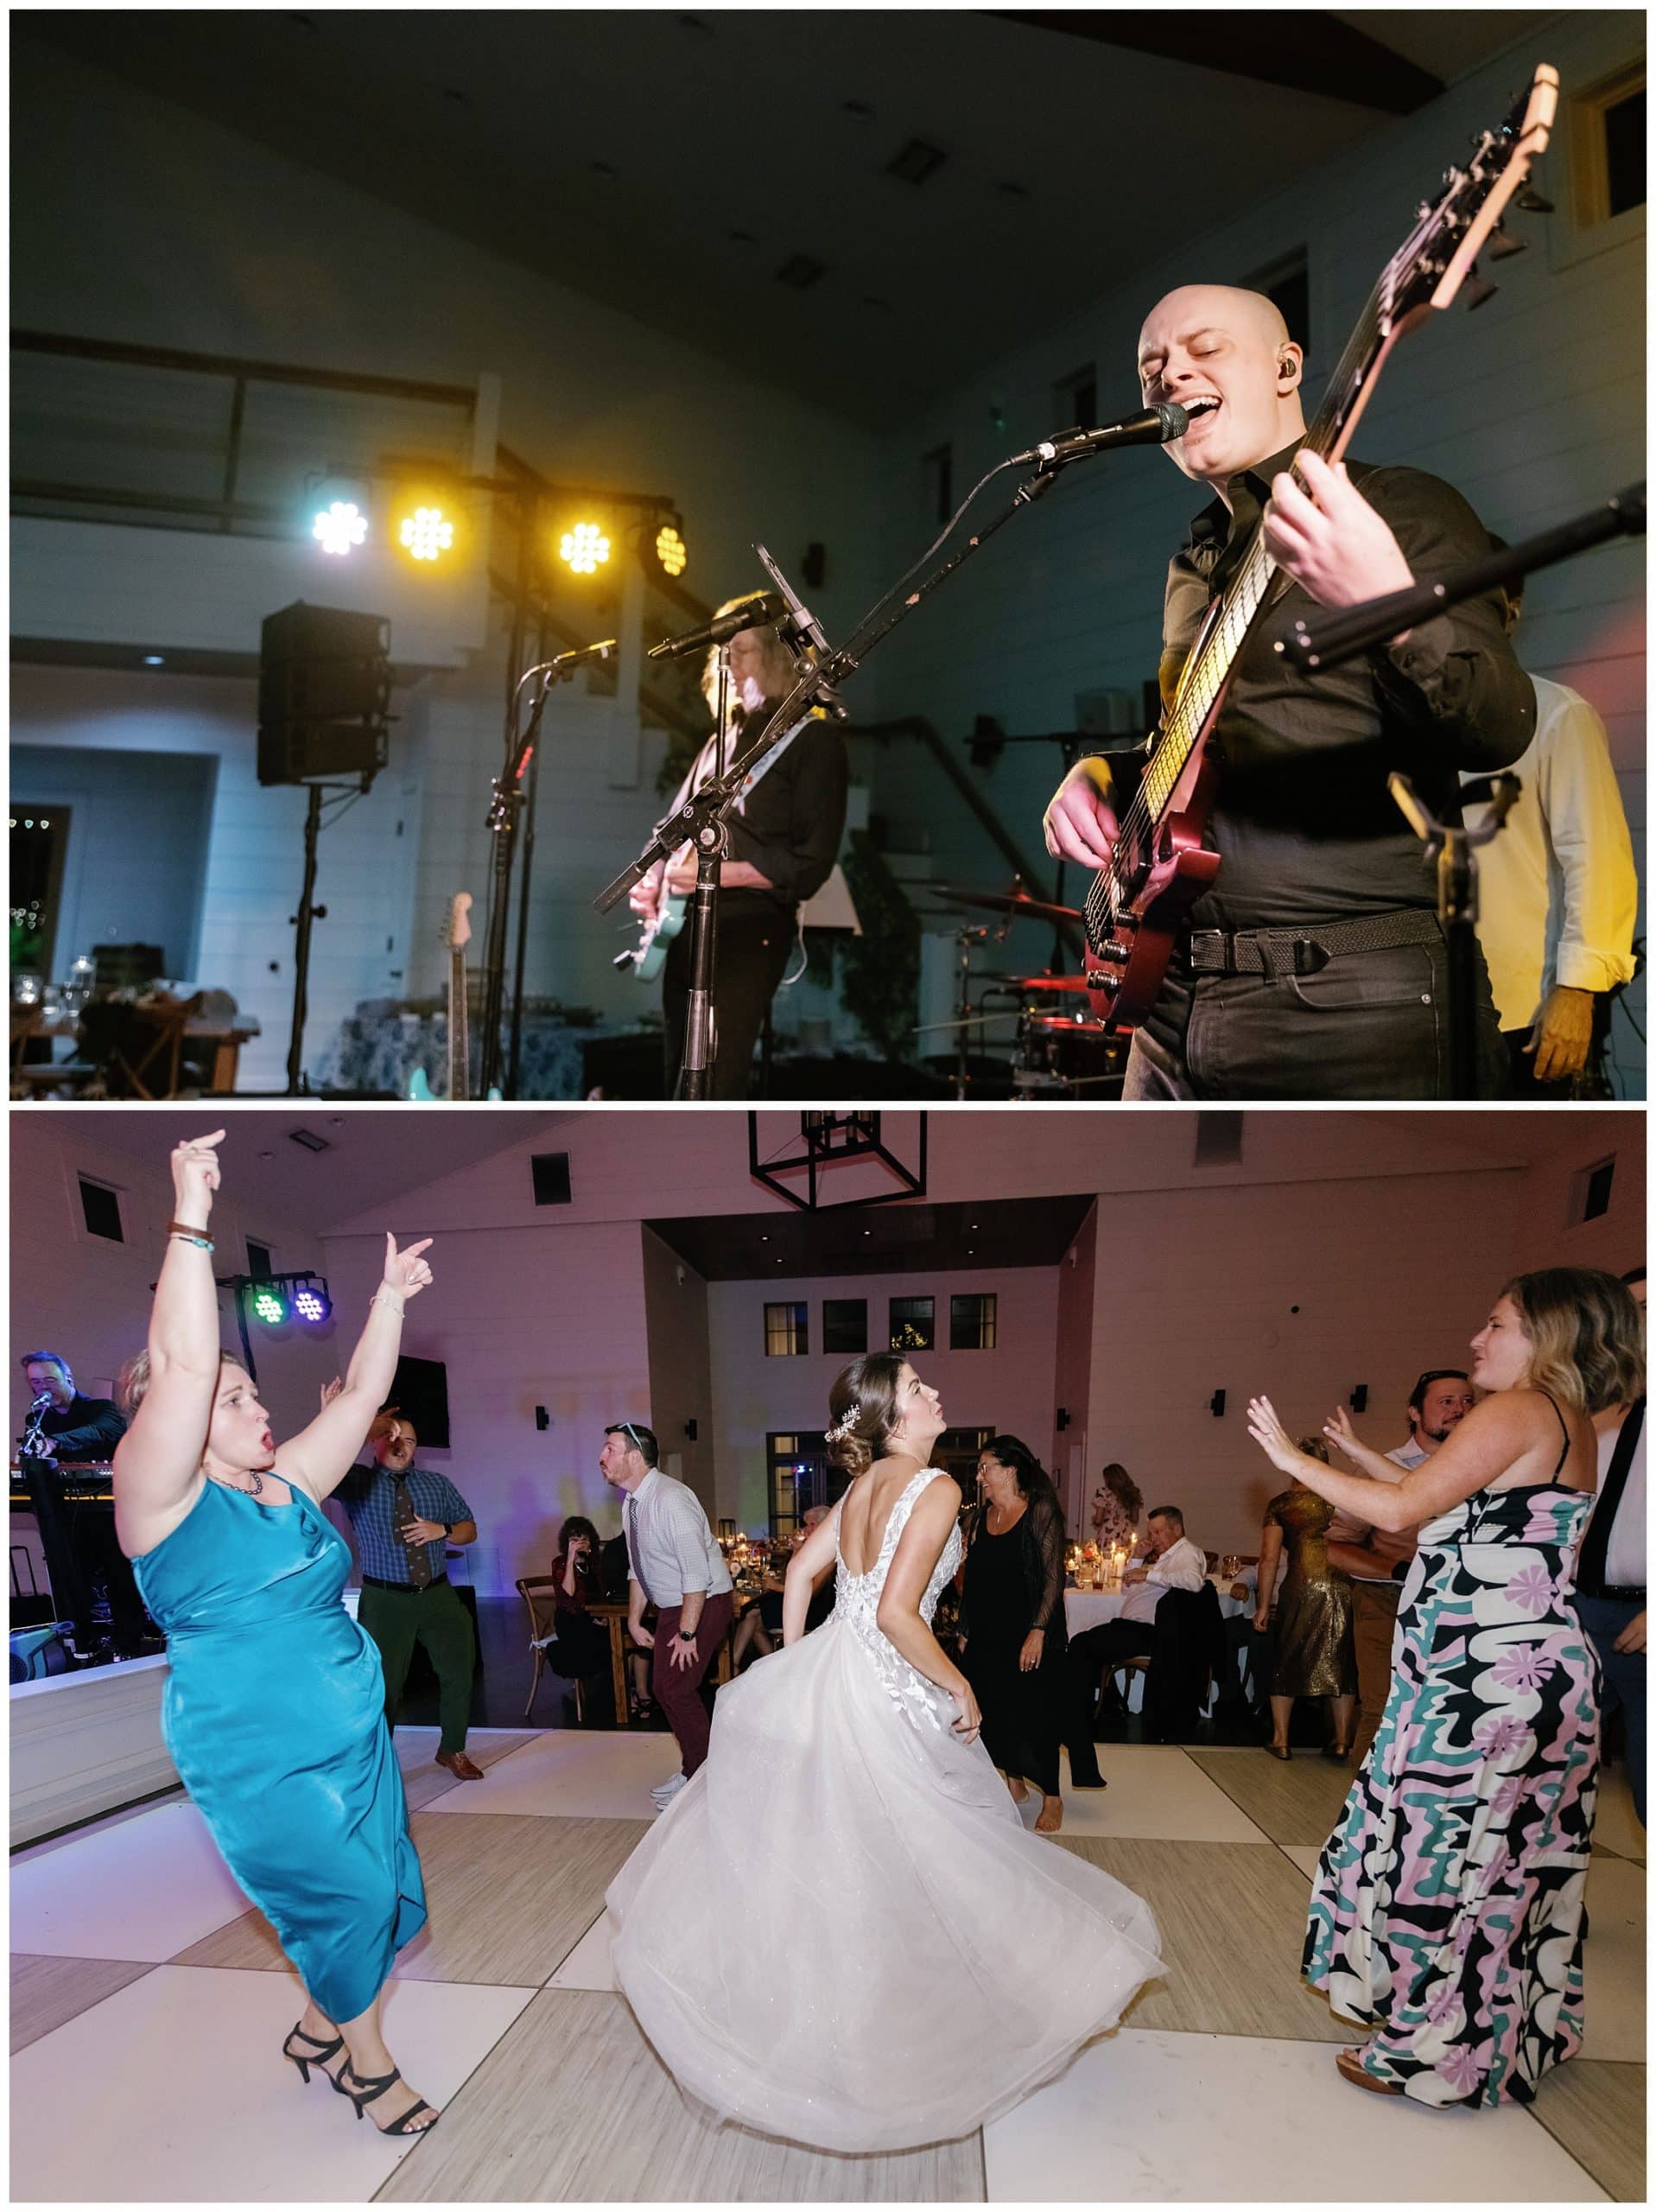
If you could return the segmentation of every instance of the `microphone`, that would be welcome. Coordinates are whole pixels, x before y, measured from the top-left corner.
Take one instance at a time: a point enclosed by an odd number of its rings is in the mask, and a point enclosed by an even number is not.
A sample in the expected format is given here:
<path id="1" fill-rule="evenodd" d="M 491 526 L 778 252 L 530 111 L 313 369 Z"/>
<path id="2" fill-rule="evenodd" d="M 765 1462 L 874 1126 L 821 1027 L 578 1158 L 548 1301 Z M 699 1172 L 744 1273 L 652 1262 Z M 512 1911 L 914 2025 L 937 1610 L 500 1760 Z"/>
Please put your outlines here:
<path id="1" fill-rule="evenodd" d="M 786 602 L 777 593 L 757 593 L 693 632 L 663 640 L 648 651 L 644 658 L 652 661 L 678 658 L 723 643 L 742 630 L 772 624 L 787 611 Z"/>
<path id="2" fill-rule="evenodd" d="M 531 669 L 527 674 L 542 676 L 549 682 L 555 681 L 563 674 L 589 662 L 601 663 L 619 652 L 619 640 L 613 638 L 578 649 L 571 650 Z"/>
<path id="3" fill-rule="evenodd" d="M 1190 423 L 1187 411 L 1177 403 L 1158 403 L 1107 426 L 1087 431 L 1076 429 L 1057 434 L 1031 449 L 1011 457 L 1013 466 L 1037 464 L 1045 468 L 1056 467 L 1116 446 L 1167 443 L 1185 435 Z"/>

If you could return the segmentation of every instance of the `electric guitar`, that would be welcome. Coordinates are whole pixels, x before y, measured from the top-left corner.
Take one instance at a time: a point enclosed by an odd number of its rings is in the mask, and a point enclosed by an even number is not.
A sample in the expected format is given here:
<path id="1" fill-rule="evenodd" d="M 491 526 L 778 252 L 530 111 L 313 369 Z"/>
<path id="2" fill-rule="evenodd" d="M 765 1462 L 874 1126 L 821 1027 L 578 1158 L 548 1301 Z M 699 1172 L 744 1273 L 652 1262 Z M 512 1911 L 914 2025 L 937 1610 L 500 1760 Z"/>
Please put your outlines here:
<path id="1" fill-rule="evenodd" d="M 654 919 L 642 923 L 637 946 L 616 955 L 612 963 L 618 970 L 631 966 L 634 982 L 650 983 L 661 974 L 666 961 L 668 948 L 686 925 L 692 893 L 668 893 L 663 888 Z M 790 728 L 758 761 L 745 779 L 739 796 L 745 797 L 780 758 L 801 731 L 814 719 L 814 709 Z M 674 804 L 682 805 L 688 786 Z"/>
<path id="2" fill-rule="evenodd" d="M 465 1103 L 469 1097 L 469 1042 L 465 948 L 472 938 L 468 914 L 473 903 L 472 893 L 462 892 L 454 895 L 441 938 L 451 953 L 447 988 L 447 1096 L 450 1103 Z M 416 1102 L 429 1103 L 435 1099 L 423 1069 L 416 1069 L 410 1079 L 407 1097 Z M 488 1095 L 492 1102 L 502 1096 L 498 1087 L 492 1087 Z"/>
<path id="3" fill-rule="evenodd" d="M 1110 1031 L 1131 1029 L 1155 1004 L 1182 919 L 1220 871 L 1221 855 L 1202 847 L 1220 772 L 1207 751 L 1234 669 L 1279 574 L 1257 528 L 1251 545 L 1202 622 L 1158 730 L 1152 734 L 1140 787 L 1124 813 L 1108 866 L 1096 874 L 1085 900 L 1086 976 L 1091 1007 Z M 1419 204 L 1413 229 L 1383 268 L 1304 442 L 1333 464 L 1342 458 L 1393 346 L 1432 312 L 1449 308 L 1475 265 L 1476 256 L 1546 145 L 1558 97 L 1558 73 L 1543 63 L 1524 99 L 1501 125 L 1477 135 L 1469 165 L 1446 170 L 1438 200 Z"/>

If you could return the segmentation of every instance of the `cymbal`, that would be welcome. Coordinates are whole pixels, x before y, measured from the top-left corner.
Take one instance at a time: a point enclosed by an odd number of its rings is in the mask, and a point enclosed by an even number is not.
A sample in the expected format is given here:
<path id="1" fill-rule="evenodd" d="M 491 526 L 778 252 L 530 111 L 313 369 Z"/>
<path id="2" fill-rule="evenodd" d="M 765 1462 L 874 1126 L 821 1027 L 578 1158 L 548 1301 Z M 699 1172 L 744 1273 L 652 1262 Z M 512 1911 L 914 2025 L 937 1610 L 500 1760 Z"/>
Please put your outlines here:
<path id="1" fill-rule="evenodd" d="M 934 896 L 966 907 L 1050 922 L 1081 922 L 1083 918 L 1079 910 L 1035 900 L 1022 893 L 1015 894 L 984 893 L 951 886 L 930 886 Z"/>
<path id="2" fill-rule="evenodd" d="M 1117 1041 L 1101 1024 L 1068 1014 L 1046 1014 L 1031 1016 L 1025 1026 L 1028 1032 L 1035 1033 L 1088 1038 L 1102 1045 L 1112 1045 Z"/>
<path id="3" fill-rule="evenodd" d="M 1083 992 L 1088 988 L 1084 976 L 1050 973 L 1006 977 L 1003 979 L 1007 987 L 1016 987 L 1027 993 L 1054 992 L 1072 993 Z M 987 979 L 978 977 L 974 981 L 981 982 Z"/>

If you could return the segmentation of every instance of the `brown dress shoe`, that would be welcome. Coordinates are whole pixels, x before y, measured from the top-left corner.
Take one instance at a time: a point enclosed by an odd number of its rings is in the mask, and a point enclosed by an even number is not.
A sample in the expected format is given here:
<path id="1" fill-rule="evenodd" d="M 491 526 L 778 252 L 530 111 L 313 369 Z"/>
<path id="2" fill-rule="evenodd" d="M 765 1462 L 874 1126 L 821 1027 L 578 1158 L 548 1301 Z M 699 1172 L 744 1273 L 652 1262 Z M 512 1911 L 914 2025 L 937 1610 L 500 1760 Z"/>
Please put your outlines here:
<path id="1" fill-rule="evenodd" d="M 469 1757 L 464 1750 L 450 1753 L 438 1752 L 435 1756 L 435 1763 L 449 1770 L 460 1780 L 466 1781 L 484 1779 L 484 1772 Z"/>

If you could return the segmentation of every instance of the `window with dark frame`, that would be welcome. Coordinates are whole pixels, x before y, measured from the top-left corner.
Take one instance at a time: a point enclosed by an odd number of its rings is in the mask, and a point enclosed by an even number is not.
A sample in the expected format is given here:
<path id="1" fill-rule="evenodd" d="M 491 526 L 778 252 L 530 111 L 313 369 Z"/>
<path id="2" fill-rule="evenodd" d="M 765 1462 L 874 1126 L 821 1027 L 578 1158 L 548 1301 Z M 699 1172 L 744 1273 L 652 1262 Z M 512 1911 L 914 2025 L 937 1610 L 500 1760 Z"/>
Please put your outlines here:
<path id="1" fill-rule="evenodd" d="M 1646 89 L 1642 85 L 1602 110 L 1607 217 L 1614 217 L 1645 204 L 1646 196 Z"/>
<path id="2" fill-rule="evenodd" d="M 822 1308 L 822 1348 L 823 1352 L 847 1356 L 864 1354 L 867 1349 L 867 1302 L 866 1299 L 824 1299 Z"/>
<path id="3" fill-rule="evenodd" d="M 1247 289 L 1262 293 L 1272 299 L 1282 315 L 1291 339 L 1304 350 L 1309 363 L 1311 349 L 1308 255 L 1303 245 L 1242 280 Z"/>
<path id="4" fill-rule="evenodd" d="M 765 1349 L 766 1357 L 801 1356 L 809 1351 L 808 1306 L 803 1303 L 766 1303 L 765 1309 Z"/>
<path id="5" fill-rule="evenodd" d="M 118 1191 L 81 1175 L 78 1179 L 84 1222 L 87 1231 L 92 1236 L 118 1243 L 125 1243 Z"/>
<path id="6" fill-rule="evenodd" d="M 892 1297 L 889 1302 L 889 1349 L 893 1351 L 909 1352 L 935 1349 L 935 1301 L 931 1296 Z"/>
<path id="7" fill-rule="evenodd" d="M 804 1513 L 814 1504 L 831 1503 L 846 1484 L 841 1475 L 834 1489 L 835 1471 L 828 1466 L 824 1433 L 820 1432 L 771 1433 L 767 1436 L 769 1532 L 772 1541 L 785 1541 L 800 1527 Z"/>
<path id="8" fill-rule="evenodd" d="M 249 1237 L 246 1241 L 248 1274 L 256 1281 L 269 1281 L 274 1271 L 273 1253 L 271 1249 Z"/>
<path id="9" fill-rule="evenodd" d="M 950 1296 L 949 1350 L 984 1351 L 995 1349 L 997 1322 L 997 1295 L 993 1294 L 968 1294 Z"/>

